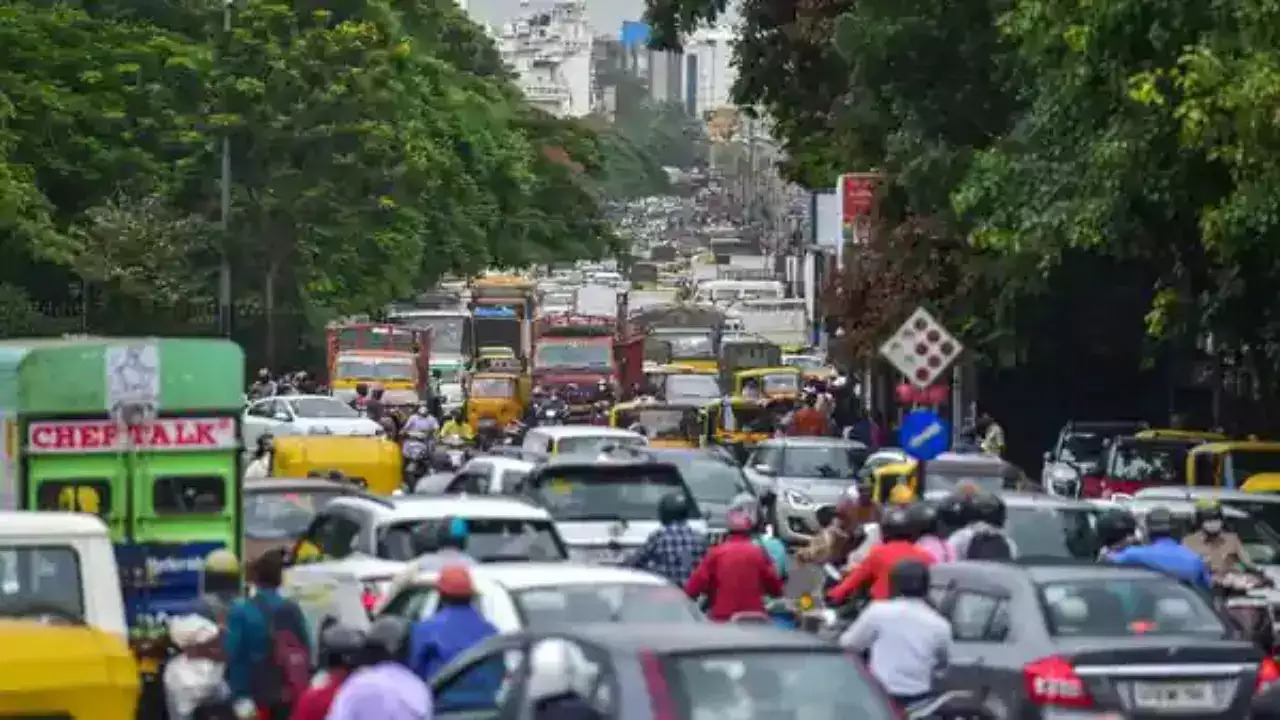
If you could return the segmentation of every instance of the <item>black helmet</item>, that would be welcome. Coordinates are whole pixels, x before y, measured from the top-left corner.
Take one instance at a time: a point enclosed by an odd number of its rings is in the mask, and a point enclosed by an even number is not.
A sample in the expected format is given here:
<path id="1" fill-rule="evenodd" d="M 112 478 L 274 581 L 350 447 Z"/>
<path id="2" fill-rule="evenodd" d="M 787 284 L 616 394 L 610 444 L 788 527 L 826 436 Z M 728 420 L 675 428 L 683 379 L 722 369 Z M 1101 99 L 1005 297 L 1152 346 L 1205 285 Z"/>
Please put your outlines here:
<path id="1" fill-rule="evenodd" d="M 1224 514 L 1221 505 L 1215 500 L 1208 500 L 1197 503 L 1195 510 L 1195 522 L 1196 526 L 1201 526 L 1206 520 L 1224 520 Z"/>
<path id="2" fill-rule="evenodd" d="M 685 497 L 679 493 L 674 492 L 663 495 L 659 501 L 657 511 L 659 520 L 663 525 L 681 522 L 688 519 L 689 509 Z"/>
<path id="3" fill-rule="evenodd" d="M 320 635 L 319 646 L 321 654 L 330 666 L 341 667 L 352 667 L 356 665 L 366 642 L 365 634 L 359 630 L 341 624 L 333 624 L 323 630 Z"/>
<path id="4" fill-rule="evenodd" d="M 882 541 L 902 540 L 911 541 L 915 539 L 915 534 L 908 508 L 896 506 L 891 506 L 883 513 L 880 522 Z"/>
<path id="5" fill-rule="evenodd" d="M 358 382 L 355 387 L 356 394 L 363 396 L 367 394 L 369 389 L 368 384 L 364 382 Z"/>
<path id="6" fill-rule="evenodd" d="M 966 497 L 958 494 L 951 494 L 942 499 L 938 505 L 937 510 L 938 521 L 944 531 L 950 532 L 965 526 L 968 522 L 966 515 Z"/>
<path id="7" fill-rule="evenodd" d="M 1123 508 L 1109 508 L 1098 518 L 1097 525 L 1098 536 L 1103 545 L 1110 547 L 1135 534 L 1137 526 L 1136 519 L 1131 512 Z"/>
<path id="8" fill-rule="evenodd" d="M 973 512 L 977 519 L 996 527 L 1003 527 L 1006 517 L 1006 509 L 1003 501 L 997 494 L 982 491 L 973 497 Z"/>
<path id="9" fill-rule="evenodd" d="M 914 560 L 904 560 L 895 564 L 890 570 L 889 580 L 891 597 L 923 598 L 928 595 L 930 583 L 930 574 L 928 568 L 924 563 Z"/>
<path id="10" fill-rule="evenodd" d="M 914 532 L 917 537 L 927 534 L 934 535 L 939 534 L 939 517 L 937 509 L 929 502 L 917 502 L 907 508 Z"/>
<path id="11" fill-rule="evenodd" d="M 1145 527 L 1148 537 L 1152 539 L 1163 537 L 1172 537 L 1175 533 L 1175 524 L 1172 512 L 1164 507 L 1156 507 L 1148 512 L 1145 519 Z"/>
<path id="12" fill-rule="evenodd" d="M 405 654 L 411 624 L 403 618 L 393 615 L 382 615 L 373 621 L 365 636 L 364 649 L 370 663 L 382 662 L 401 659 Z"/>

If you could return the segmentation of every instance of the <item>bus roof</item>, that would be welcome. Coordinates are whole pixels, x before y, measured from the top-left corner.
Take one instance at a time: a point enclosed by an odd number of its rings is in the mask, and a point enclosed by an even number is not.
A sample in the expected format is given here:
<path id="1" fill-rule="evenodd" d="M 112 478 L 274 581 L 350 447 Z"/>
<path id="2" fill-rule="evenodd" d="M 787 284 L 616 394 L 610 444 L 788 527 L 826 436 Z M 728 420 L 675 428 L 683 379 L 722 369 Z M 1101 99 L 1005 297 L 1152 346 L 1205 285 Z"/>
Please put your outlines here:
<path id="1" fill-rule="evenodd" d="M 107 348 L 154 345 L 159 361 L 160 411 L 238 410 L 242 405 L 245 385 L 243 352 L 237 344 L 228 340 L 212 338 L 121 338 L 96 337 L 69 339 L 20 339 L 0 341 L 0 410 L 45 415 L 96 414 L 108 411 Z"/>

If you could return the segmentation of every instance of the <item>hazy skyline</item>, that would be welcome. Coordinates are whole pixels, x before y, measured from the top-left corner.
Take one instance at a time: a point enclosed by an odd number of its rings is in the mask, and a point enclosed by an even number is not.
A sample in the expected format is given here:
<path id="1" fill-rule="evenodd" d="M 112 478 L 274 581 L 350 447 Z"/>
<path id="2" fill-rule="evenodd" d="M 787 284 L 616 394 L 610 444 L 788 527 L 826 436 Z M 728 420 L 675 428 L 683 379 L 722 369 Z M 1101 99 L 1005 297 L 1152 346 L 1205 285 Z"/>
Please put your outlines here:
<path id="1" fill-rule="evenodd" d="M 616 36 L 620 33 L 622 22 L 626 20 L 641 20 L 644 12 L 644 0 L 587 0 L 587 10 L 588 20 L 594 33 Z M 521 15 L 521 0 L 468 0 L 469 12 L 479 20 L 490 25 L 497 25 Z M 549 0 L 530 0 L 530 10 L 551 5 Z"/>

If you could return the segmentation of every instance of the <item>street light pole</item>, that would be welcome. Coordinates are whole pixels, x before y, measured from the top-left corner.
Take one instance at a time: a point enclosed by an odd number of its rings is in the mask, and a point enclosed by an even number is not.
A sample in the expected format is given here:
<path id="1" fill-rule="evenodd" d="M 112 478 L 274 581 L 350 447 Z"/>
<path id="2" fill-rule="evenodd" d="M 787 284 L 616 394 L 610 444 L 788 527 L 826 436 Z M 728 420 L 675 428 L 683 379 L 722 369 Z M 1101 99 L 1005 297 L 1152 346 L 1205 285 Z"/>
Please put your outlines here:
<path id="1" fill-rule="evenodd" d="M 223 133 L 221 150 L 220 205 L 219 226 L 222 250 L 219 277 L 219 331 L 225 337 L 230 337 L 232 330 L 232 288 L 231 265 L 228 249 L 230 233 L 229 219 L 231 208 L 231 152 L 230 129 L 226 128 Z M 232 28 L 232 8 L 234 0 L 223 0 L 223 28 L 225 45 L 229 47 Z"/>

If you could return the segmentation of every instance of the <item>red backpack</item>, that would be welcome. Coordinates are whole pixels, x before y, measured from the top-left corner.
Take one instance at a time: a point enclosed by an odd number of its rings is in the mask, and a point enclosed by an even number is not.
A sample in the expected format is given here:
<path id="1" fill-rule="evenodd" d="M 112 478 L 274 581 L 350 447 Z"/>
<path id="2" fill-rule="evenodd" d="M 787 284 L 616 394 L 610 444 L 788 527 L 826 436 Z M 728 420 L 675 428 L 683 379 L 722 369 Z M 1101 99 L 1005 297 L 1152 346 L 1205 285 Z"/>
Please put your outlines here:
<path id="1" fill-rule="evenodd" d="M 311 666 L 309 650 L 296 631 L 297 623 L 302 621 L 300 609 L 288 600 L 284 601 L 280 607 L 273 608 L 258 595 L 251 601 L 263 617 L 267 628 L 268 644 L 268 655 L 254 676 L 258 686 L 254 700 L 263 708 L 292 707 L 308 688 L 311 680 Z"/>

